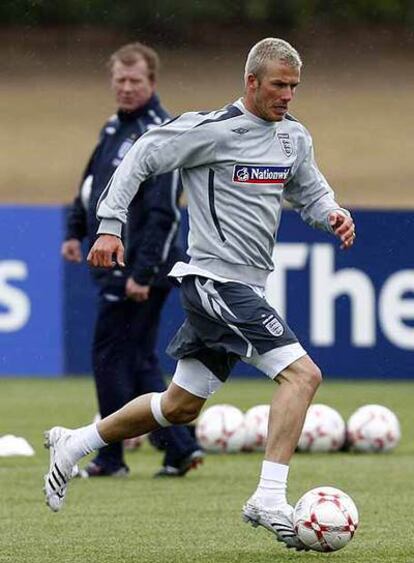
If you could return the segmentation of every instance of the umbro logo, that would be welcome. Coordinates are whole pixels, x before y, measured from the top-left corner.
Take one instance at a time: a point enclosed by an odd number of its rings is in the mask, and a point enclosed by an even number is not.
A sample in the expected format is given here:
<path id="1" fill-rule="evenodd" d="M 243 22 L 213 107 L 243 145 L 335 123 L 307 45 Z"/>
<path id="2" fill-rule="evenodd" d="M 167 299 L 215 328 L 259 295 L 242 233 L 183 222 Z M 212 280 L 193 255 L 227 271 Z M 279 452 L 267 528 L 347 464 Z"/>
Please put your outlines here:
<path id="1" fill-rule="evenodd" d="M 232 129 L 232 131 L 240 135 L 243 135 L 249 131 L 250 130 L 241 127 L 240 128 Z"/>

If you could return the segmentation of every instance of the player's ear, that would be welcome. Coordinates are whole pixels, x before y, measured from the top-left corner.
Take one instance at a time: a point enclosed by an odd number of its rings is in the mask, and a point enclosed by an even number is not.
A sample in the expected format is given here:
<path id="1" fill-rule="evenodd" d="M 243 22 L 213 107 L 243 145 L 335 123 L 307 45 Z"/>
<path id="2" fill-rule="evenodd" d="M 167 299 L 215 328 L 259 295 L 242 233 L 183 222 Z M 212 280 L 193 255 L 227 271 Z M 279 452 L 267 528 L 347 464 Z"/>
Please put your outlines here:
<path id="1" fill-rule="evenodd" d="M 249 73 L 246 78 L 246 88 L 249 88 L 254 90 L 257 89 L 258 85 L 259 85 L 259 81 L 256 75 L 252 73 Z"/>

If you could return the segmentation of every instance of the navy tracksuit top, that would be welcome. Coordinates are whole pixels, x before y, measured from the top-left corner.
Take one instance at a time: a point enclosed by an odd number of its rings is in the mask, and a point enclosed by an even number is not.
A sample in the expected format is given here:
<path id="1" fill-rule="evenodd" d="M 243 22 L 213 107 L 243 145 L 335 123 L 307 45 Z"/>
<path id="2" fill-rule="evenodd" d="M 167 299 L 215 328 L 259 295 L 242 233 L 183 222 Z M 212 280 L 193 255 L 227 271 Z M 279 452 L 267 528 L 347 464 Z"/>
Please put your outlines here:
<path id="1" fill-rule="evenodd" d="M 125 276 L 131 275 L 136 282 L 142 285 L 156 285 L 163 284 L 163 280 L 176 261 L 186 259 L 183 250 L 177 245 L 180 217 L 178 205 L 181 189 L 177 171 L 149 178 L 142 186 L 129 209 L 127 225 L 123 233 L 123 238 L 126 249 L 126 265 Z M 73 238 L 82 240 L 87 236 L 90 247 L 95 240 L 98 223 L 96 216 L 96 206 L 99 198 L 121 161 L 137 139 L 148 130 L 169 120 L 169 115 L 162 107 L 157 96 L 153 95 L 146 105 L 132 112 L 119 111 L 107 121 L 101 131 L 99 141 L 89 160 L 83 176 L 80 191 L 69 210 L 65 240 Z M 114 272 L 103 271 L 94 269 L 92 273 L 99 285 L 106 285 L 115 282 Z M 84 193 L 87 183 L 90 187 L 90 194 Z M 118 283 L 125 279 L 120 273 Z"/>

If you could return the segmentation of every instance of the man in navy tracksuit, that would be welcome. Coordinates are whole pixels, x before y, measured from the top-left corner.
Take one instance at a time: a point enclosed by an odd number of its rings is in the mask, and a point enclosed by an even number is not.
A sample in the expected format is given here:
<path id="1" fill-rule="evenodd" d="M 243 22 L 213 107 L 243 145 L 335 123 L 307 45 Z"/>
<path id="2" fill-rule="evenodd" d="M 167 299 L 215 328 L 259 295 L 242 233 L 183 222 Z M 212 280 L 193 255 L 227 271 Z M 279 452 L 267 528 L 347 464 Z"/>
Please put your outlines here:
<path id="1" fill-rule="evenodd" d="M 183 259 L 183 252 L 176 244 L 180 218 L 178 203 L 180 192 L 178 171 L 148 179 L 131 205 L 128 222 L 123 237 L 127 250 L 126 269 L 93 270 L 92 274 L 99 288 L 99 307 L 93 345 L 93 368 L 101 417 L 107 416 L 138 395 L 163 391 L 165 387 L 155 350 L 160 314 L 171 287 L 166 275 L 176 261 Z M 156 52 L 138 42 L 124 46 L 113 54 L 110 60 L 112 84 L 119 110 L 103 127 L 99 141 L 85 170 L 79 195 L 75 198 L 68 216 L 66 239 L 62 247 L 62 255 L 69 261 L 78 262 L 82 260 L 81 241 L 87 236 L 91 246 L 94 242 L 98 225 L 96 214 L 97 202 L 117 167 L 136 140 L 149 129 L 169 120 L 155 93 L 155 83 L 159 63 Z M 174 427 L 155 432 L 152 439 L 166 451 L 163 466 L 156 476 L 181 476 L 201 461 L 204 455 L 186 427 Z M 122 444 L 118 443 L 103 448 L 81 473 L 85 477 L 126 475 L 129 470 L 124 461 Z"/>

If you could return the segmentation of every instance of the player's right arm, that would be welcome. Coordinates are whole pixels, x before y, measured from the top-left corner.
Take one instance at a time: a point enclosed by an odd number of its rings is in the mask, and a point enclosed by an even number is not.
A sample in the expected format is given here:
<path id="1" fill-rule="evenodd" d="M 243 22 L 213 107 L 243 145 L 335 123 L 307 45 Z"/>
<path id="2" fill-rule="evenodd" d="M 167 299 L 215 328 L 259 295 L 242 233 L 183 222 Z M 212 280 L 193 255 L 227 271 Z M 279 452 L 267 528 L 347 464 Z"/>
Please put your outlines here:
<path id="1" fill-rule="evenodd" d="M 99 236 L 88 256 L 88 261 L 92 266 L 111 267 L 114 262 L 114 256 L 119 264 L 119 259 L 123 262 L 123 247 L 120 239 L 122 226 L 127 220 L 127 213 L 129 205 L 136 194 L 141 183 L 152 176 L 163 174 L 179 168 L 195 167 L 215 160 L 215 141 L 208 126 L 198 127 L 207 117 L 197 113 L 187 113 L 161 127 L 150 130 L 138 140 L 130 150 L 117 169 L 99 201 L 97 212 L 98 217 L 101 221 L 98 231 Z"/>

